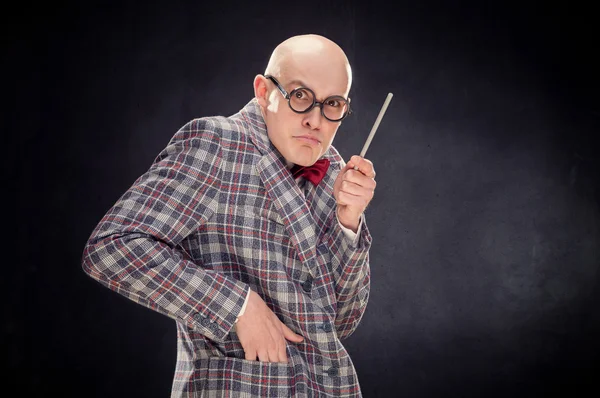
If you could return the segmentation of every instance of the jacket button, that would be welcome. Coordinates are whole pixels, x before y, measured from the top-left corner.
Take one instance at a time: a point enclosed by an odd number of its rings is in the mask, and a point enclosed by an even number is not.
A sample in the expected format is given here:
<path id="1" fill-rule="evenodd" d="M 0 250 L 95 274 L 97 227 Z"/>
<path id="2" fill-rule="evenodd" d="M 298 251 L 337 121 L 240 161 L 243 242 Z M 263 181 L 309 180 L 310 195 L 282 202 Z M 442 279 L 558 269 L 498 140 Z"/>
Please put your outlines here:
<path id="1" fill-rule="evenodd" d="M 203 318 L 201 321 L 201 325 L 205 327 L 208 327 L 210 323 L 210 320 L 207 318 Z"/>
<path id="2" fill-rule="evenodd" d="M 337 367 L 333 366 L 327 370 L 327 374 L 331 377 L 336 376 L 339 374 L 339 369 Z"/>
<path id="3" fill-rule="evenodd" d="M 325 332 L 330 332 L 332 331 L 332 327 L 331 323 L 327 322 L 324 322 L 326 323 L 323 323 L 322 328 Z"/>
<path id="4" fill-rule="evenodd" d="M 308 293 L 310 292 L 312 288 L 313 279 L 310 275 L 302 285 L 303 289 L 306 293 Z"/>

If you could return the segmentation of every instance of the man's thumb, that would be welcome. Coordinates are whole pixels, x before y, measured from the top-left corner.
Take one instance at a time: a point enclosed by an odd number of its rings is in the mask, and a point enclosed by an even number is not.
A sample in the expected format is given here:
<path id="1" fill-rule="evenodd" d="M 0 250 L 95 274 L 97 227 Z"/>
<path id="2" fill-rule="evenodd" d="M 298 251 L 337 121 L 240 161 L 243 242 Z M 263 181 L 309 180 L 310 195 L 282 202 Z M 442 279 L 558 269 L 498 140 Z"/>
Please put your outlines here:
<path id="1" fill-rule="evenodd" d="M 301 342 L 303 341 L 303 337 L 295 333 L 284 324 L 282 322 L 283 333 L 285 338 L 290 341 L 295 342 Z"/>

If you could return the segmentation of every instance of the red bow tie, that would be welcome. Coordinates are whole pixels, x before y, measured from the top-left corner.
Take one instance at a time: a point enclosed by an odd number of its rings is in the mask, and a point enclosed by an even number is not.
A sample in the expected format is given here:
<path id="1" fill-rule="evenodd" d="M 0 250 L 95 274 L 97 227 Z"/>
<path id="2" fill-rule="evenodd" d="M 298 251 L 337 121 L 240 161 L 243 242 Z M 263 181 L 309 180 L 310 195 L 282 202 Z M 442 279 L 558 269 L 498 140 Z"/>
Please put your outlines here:
<path id="1" fill-rule="evenodd" d="M 314 184 L 316 187 L 325 175 L 329 167 L 330 163 L 329 159 L 320 159 L 311 166 L 304 166 L 294 165 L 291 170 L 293 177 L 296 178 L 300 176 L 303 176 Z"/>

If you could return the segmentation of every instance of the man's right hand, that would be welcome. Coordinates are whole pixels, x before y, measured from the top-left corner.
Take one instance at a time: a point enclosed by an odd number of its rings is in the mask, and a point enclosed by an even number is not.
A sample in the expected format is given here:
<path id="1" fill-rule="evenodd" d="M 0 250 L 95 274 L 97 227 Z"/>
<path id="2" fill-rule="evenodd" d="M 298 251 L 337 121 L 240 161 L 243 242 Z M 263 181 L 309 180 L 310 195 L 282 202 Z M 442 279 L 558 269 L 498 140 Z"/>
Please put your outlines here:
<path id="1" fill-rule="evenodd" d="M 257 356 L 259 361 L 268 362 L 278 362 L 287 363 L 286 340 L 298 343 L 303 341 L 303 337 L 295 333 L 279 320 L 278 318 L 264 302 L 260 296 L 250 289 L 250 293 L 244 314 L 238 318 L 236 325 L 236 331 L 245 353 L 245 360 L 256 360 Z"/>

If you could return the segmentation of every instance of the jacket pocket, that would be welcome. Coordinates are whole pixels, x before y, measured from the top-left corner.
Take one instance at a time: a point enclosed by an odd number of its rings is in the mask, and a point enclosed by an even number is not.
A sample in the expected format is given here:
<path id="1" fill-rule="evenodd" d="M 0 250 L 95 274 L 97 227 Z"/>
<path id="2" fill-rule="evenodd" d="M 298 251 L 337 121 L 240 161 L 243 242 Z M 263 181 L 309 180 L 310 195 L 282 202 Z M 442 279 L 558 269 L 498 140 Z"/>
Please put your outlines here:
<path id="1" fill-rule="evenodd" d="M 227 396 L 246 397 L 291 397 L 291 365 L 283 363 L 253 361 L 232 357 L 211 357 L 202 361 L 207 365 L 206 378 L 203 382 L 201 397 L 221 397 L 224 392 Z"/>

